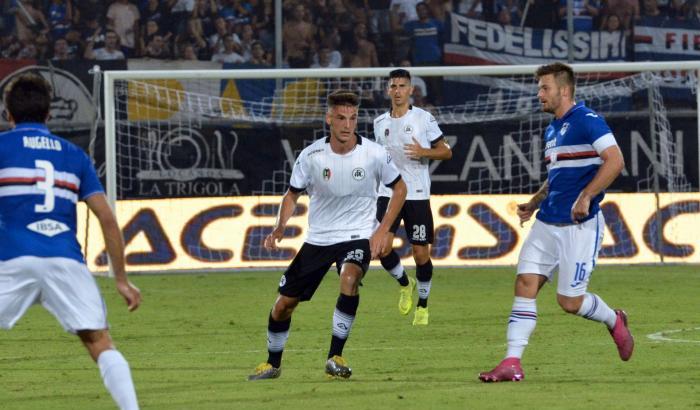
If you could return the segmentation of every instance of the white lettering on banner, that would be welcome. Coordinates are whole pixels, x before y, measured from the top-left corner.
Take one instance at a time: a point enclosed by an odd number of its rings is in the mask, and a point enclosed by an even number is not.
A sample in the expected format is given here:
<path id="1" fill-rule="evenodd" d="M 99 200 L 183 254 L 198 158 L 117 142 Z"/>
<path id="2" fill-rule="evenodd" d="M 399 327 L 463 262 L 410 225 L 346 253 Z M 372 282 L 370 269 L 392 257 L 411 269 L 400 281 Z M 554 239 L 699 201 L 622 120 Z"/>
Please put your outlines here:
<path id="1" fill-rule="evenodd" d="M 483 51 L 497 52 L 512 56 L 536 58 L 564 58 L 567 54 L 567 30 L 536 29 L 502 25 L 469 18 L 452 12 L 451 17 L 452 28 L 450 42 L 467 47 L 473 47 Z M 576 60 L 624 60 L 626 55 L 624 34 L 620 31 L 616 32 L 599 31 L 601 32 L 575 32 L 573 40 L 574 56 Z M 470 50 L 465 53 L 471 53 L 474 58 L 476 50 Z M 457 50 L 449 47 L 445 50 Z"/>
<path id="2" fill-rule="evenodd" d="M 525 170 L 530 180 L 535 183 L 541 182 L 542 140 L 536 137 L 531 140 L 527 151 L 523 151 L 511 134 L 503 135 L 501 141 L 496 145 L 491 145 L 493 152 L 489 151 L 489 146 L 483 136 L 476 135 L 470 139 L 460 139 L 455 136 L 445 136 L 454 152 L 467 152 L 460 169 L 459 173 L 447 173 L 439 172 L 441 161 L 432 161 L 429 168 L 432 181 L 439 182 L 468 181 L 470 177 L 470 173 L 487 171 L 489 178 L 495 181 L 512 180 L 514 169 Z M 631 130 L 629 135 L 617 135 L 618 139 L 624 138 L 630 142 L 628 146 L 622 146 L 624 158 L 630 158 L 622 172 L 622 176 L 629 176 L 638 177 L 647 172 L 646 167 L 654 161 L 654 156 L 651 148 L 644 135 L 637 130 Z M 672 154 L 675 159 L 675 166 L 684 169 L 683 130 L 675 130 L 673 144 L 664 144 L 664 147 L 675 146 L 676 151 Z M 664 162 L 659 165 L 662 175 L 667 172 L 668 163 Z M 550 140 L 545 146 L 545 150 L 555 145 L 556 140 Z M 667 153 L 663 158 L 670 158 L 672 153 Z M 458 143 L 465 144 L 469 143 L 468 149 Z M 452 158 L 453 162 L 458 159 Z"/>

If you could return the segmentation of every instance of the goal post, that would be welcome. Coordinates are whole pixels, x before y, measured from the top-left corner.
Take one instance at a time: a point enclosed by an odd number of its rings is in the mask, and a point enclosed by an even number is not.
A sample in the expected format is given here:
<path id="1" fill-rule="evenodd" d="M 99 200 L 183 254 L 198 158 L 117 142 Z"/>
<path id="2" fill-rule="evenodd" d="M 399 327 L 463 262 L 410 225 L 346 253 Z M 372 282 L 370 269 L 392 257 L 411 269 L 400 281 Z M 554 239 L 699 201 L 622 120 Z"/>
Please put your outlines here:
<path id="1" fill-rule="evenodd" d="M 268 221 L 240 228 L 257 241 L 264 237 L 274 207 L 255 205 L 255 201 L 284 193 L 294 157 L 303 146 L 290 144 L 285 136 L 300 128 L 319 128 L 303 140 L 304 144 L 323 135 L 325 96 L 336 88 L 352 88 L 375 99 L 384 92 L 391 67 L 379 68 L 315 69 L 285 69 L 104 71 L 104 120 L 106 193 L 113 208 L 119 211 L 120 201 L 149 200 L 149 192 L 160 199 L 151 203 L 154 208 L 170 195 L 181 198 L 165 206 L 178 210 L 206 197 L 241 196 L 239 208 L 219 202 L 215 212 L 250 213 Z M 435 259 L 454 265 L 493 264 L 468 258 L 498 255 L 522 239 L 522 233 L 507 227 L 502 214 L 492 213 L 504 201 L 493 196 L 506 195 L 520 200 L 535 191 L 546 175 L 540 159 L 542 149 L 537 140 L 552 117 L 541 114 L 536 98 L 537 88 L 533 77 L 538 65 L 407 67 L 414 77 L 442 77 L 450 97 L 446 104 L 429 107 L 450 141 L 461 141 L 465 136 L 452 134 L 470 132 L 485 134 L 471 139 L 470 146 L 458 145 L 465 164 L 447 173 L 433 173 L 433 187 L 445 187 L 438 193 L 485 196 L 462 203 L 447 197 L 436 198 L 433 211 L 448 220 L 456 208 L 474 218 L 476 230 L 490 225 L 487 243 L 479 246 L 447 223 L 436 227 Z M 633 163 L 646 168 L 629 179 L 636 189 L 624 192 L 644 192 L 659 195 L 697 191 L 697 182 L 686 174 L 700 175 L 700 129 L 698 77 L 700 62 L 572 64 L 577 77 L 577 96 L 607 117 L 618 118 L 616 124 L 644 123 L 651 134 L 649 142 L 632 133 L 636 151 L 651 157 L 650 164 Z M 300 233 L 289 232 L 297 240 L 282 254 L 271 254 L 247 241 L 231 252 L 206 245 L 207 240 L 200 238 L 186 245 L 191 231 L 178 233 L 180 243 L 191 260 L 223 261 L 232 253 L 245 254 L 251 265 L 240 264 L 235 267 L 283 267 L 294 253 Z M 233 151 L 257 138 L 260 149 L 268 147 L 272 137 L 264 136 L 273 127 L 284 152 L 266 176 L 239 171 L 236 165 L 256 158 L 233 159 Z M 668 85 L 687 93 L 685 106 L 670 108 L 694 118 L 695 152 L 686 152 L 687 136 L 673 136 L 663 95 Z M 265 180 L 251 189 L 230 188 L 220 191 L 191 184 L 188 179 L 225 174 L 242 182 L 252 178 Z M 663 228 L 658 221 L 628 241 L 650 242 L 651 254 L 665 246 Z M 358 130 L 363 135 L 372 135 L 372 119 L 386 110 L 388 102 L 360 107 Z M 229 91 L 227 80 L 259 81 L 269 93 L 263 98 L 247 99 L 242 90 Z M 619 263 L 630 260 L 623 251 L 626 229 L 609 228 L 616 242 L 603 252 Z M 199 223 L 199 236 L 222 215 L 196 214 L 182 228 L 192 230 L 191 223 Z M 231 269 L 226 263 L 200 264 L 184 264 L 182 270 Z M 187 165 L 173 165 L 164 172 L 165 163 L 173 160 L 174 152 L 189 149 L 191 155 L 183 160 Z M 180 270 L 171 263 L 147 263 L 130 270 Z M 161 182 L 171 177 L 168 193 L 154 184 L 136 189 L 139 177 Z M 203 136 L 191 131 L 205 128 L 214 136 L 204 149 L 199 143 Z M 504 136 L 497 144 L 489 140 L 489 133 L 502 127 Z M 653 210 L 660 219 L 668 198 L 663 197 Z M 458 250 L 445 251 L 460 236 L 465 244 Z M 610 207 L 612 213 L 632 203 L 626 199 Z M 141 240 L 141 247 L 155 246 L 151 237 Z M 240 125 L 245 132 L 225 132 L 232 125 Z M 493 259 L 506 264 L 513 263 L 512 248 L 509 259 Z M 653 262 L 664 262 L 663 256 L 644 259 Z M 687 163 L 697 161 L 697 169 L 689 171 Z M 195 168 L 199 171 L 183 176 L 183 171 Z M 432 164 L 431 171 L 448 165 Z M 688 96 L 695 98 L 693 104 L 687 103 Z M 696 212 L 675 209 L 669 212 Z M 262 256 L 266 263 L 255 262 Z"/>

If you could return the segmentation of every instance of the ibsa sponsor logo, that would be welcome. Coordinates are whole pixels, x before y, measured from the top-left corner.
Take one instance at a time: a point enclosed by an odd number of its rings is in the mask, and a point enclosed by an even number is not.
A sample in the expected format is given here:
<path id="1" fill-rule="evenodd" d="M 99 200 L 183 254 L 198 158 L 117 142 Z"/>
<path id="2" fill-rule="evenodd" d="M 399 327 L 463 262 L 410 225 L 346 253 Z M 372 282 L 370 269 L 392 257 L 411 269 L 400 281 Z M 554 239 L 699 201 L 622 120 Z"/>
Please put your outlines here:
<path id="1" fill-rule="evenodd" d="M 52 237 L 62 233 L 70 230 L 68 226 L 61 222 L 46 218 L 42 220 L 31 223 L 27 225 L 27 228 L 32 231 L 46 236 L 48 237 Z"/>

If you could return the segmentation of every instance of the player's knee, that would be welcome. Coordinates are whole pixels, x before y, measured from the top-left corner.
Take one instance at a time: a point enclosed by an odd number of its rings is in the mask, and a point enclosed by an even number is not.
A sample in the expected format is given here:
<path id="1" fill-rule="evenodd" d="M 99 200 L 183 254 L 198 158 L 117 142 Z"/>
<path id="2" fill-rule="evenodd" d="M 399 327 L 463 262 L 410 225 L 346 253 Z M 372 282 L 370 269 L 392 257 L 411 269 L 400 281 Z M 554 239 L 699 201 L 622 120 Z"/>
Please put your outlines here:
<path id="1" fill-rule="evenodd" d="M 77 334 L 93 359 L 96 361 L 100 354 L 106 350 L 114 349 L 114 346 L 108 330 L 104 329 L 105 330 L 82 330 L 77 332 Z"/>
<path id="2" fill-rule="evenodd" d="M 354 264 L 350 263 L 344 265 L 340 276 L 341 288 L 341 292 L 350 295 L 354 295 L 358 293 L 359 285 L 363 275 L 363 271 L 361 267 Z"/>
<path id="3" fill-rule="evenodd" d="M 516 276 L 515 289 L 515 295 L 521 297 L 532 298 L 532 299 L 536 298 L 539 290 L 541 286 L 541 282 L 543 282 L 543 278 L 538 275 L 534 274 L 520 274 Z"/>
<path id="4" fill-rule="evenodd" d="M 576 314 L 580 309 L 582 301 L 582 297 L 570 297 L 557 294 L 557 299 L 558 303 L 563 310 L 568 313 L 572 314 Z"/>
<path id="5" fill-rule="evenodd" d="M 272 318 L 276 321 L 282 321 L 288 319 L 292 314 L 299 302 L 299 299 L 287 297 L 280 295 L 273 306 L 271 313 Z"/>
<path id="6" fill-rule="evenodd" d="M 413 258 L 417 265 L 424 265 L 430 261 L 430 254 L 428 245 L 412 245 Z"/>

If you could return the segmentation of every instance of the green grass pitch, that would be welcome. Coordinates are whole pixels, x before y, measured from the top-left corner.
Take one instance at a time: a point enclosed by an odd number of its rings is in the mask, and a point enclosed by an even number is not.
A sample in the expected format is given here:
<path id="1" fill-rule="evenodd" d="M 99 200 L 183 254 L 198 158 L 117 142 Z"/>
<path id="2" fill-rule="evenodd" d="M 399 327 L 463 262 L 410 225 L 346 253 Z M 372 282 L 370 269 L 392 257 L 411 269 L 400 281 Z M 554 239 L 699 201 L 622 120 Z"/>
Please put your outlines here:
<path id="1" fill-rule="evenodd" d="M 621 362 L 605 326 L 563 313 L 556 304 L 553 284 L 545 286 L 538 300 L 539 322 L 523 359 L 526 381 L 518 383 L 480 384 L 476 373 L 492 368 L 504 355 L 506 324 L 512 302 L 513 268 L 436 269 L 430 300 L 431 325 L 421 328 L 411 326 L 412 314 L 401 316 L 397 310 L 398 286 L 383 270 L 371 270 L 365 278 L 358 314 L 344 354 L 355 372 L 349 381 L 327 380 L 322 370 L 330 340 L 331 317 L 338 292 L 338 278 L 330 271 L 312 301 L 300 305 L 295 313 L 279 380 L 248 382 L 245 377 L 266 357 L 266 323 L 281 272 L 250 272 L 227 274 L 133 276 L 144 295 L 144 303 L 136 313 L 128 314 L 110 279 L 98 279 L 108 306 L 112 333 L 117 345 L 130 362 L 142 409 L 527 409 L 667 409 L 700 408 L 700 269 L 696 266 L 606 267 L 595 270 L 589 290 L 597 293 L 611 306 L 627 310 L 637 346 L 630 362 Z M 7 409 L 108 409 L 115 407 L 103 386 L 98 371 L 76 338 L 62 331 L 59 324 L 40 307 L 33 307 L 11 332 L 0 332 L 0 408 Z M 655 340 L 646 336 L 663 331 L 662 337 L 675 341 Z"/>

